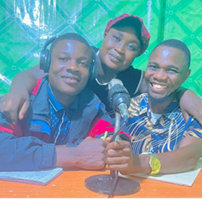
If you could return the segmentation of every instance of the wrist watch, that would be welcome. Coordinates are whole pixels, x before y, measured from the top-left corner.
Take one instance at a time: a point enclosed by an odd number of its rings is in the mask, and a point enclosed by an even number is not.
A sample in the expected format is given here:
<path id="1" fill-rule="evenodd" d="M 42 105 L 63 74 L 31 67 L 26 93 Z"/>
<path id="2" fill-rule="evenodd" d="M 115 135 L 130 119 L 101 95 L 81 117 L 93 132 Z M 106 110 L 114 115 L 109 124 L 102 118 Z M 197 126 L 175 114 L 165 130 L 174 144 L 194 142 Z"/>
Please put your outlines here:
<path id="1" fill-rule="evenodd" d="M 151 172 L 150 175 L 156 175 L 158 172 L 159 174 L 159 172 L 161 168 L 161 163 L 156 155 L 152 154 L 150 156 L 149 164 L 151 168 Z"/>

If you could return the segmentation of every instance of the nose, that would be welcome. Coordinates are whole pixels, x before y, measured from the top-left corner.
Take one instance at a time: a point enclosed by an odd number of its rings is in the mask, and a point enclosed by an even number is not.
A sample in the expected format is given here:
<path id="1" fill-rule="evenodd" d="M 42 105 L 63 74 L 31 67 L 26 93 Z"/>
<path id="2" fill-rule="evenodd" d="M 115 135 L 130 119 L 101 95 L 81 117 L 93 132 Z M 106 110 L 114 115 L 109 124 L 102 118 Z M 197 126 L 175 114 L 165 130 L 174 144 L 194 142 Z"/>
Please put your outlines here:
<path id="1" fill-rule="evenodd" d="M 66 70 L 77 71 L 79 71 L 79 68 L 77 63 L 76 60 L 72 60 L 74 59 L 70 60 L 69 60 L 66 66 Z"/>
<path id="2" fill-rule="evenodd" d="M 153 78 L 158 81 L 162 81 L 166 79 L 167 77 L 166 73 L 164 69 L 160 69 L 156 71 L 155 71 L 153 75 Z"/>
<path id="3" fill-rule="evenodd" d="M 121 42 L 117 43 L 117 45 L 115 46 L 115 50 L 119 53 L 125 53 L 125 46 L 123 42 Z"/>

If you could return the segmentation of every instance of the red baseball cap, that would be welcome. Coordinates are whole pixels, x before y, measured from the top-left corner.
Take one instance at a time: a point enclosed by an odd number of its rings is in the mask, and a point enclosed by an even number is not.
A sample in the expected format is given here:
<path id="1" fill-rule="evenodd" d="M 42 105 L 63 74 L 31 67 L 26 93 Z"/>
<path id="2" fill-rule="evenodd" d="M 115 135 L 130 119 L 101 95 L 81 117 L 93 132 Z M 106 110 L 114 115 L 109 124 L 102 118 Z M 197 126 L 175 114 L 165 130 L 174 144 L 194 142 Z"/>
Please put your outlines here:
<path id="1" fill-rule="evenodd" d="M 106 35 L 109 31 L 112 26 L 118 22 L 119 22 L 124 19 L 127 18 L 131 18 L 137 21 L 139 21 L 141 30 L 140 31 L 141 35 L 142 43 L 140 51 L 138 55 L 139 56 L 146 50 L 149 44 L 150 36 L 150 34 L 143 23 L 143 19 L 137 16 L 128 14 L 124 14 L 122 15 L 117 17 L 113 19 L 108 21 L 106 28 L 104 32 L 104 35 Z"/>

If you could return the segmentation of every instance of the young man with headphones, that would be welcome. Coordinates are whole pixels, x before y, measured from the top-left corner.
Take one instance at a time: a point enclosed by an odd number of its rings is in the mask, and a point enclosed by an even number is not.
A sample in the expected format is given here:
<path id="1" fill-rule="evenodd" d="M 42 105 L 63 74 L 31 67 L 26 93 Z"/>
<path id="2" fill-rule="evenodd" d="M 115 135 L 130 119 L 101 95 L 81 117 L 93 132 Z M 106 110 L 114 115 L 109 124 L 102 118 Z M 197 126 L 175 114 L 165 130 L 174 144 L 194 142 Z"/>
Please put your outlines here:
<path id="1" fill-rule="evenodd" d="M 38 81 L 36 86 L 30 98 L 30 107 L 28 112 L 28 116 L 14 125 L 0 111 L 0 157 L 1 159 L 0 170 L 35 170 L 52 168 L 57 167 L 79 167 L 85 169 L 101 169 L 105 167 L 104 156 L 105 158 L 105 148 L 107 144 L 106 140 L 92 138 L 99 137 L 106 131 L 110 131 L 114 128 L 110 124 L 111 120 L 99 98 L 89 89 L 85 87 L 89 78 L 95 75 L 94 61 L 95 57 L 91 48 L 86 40 L 78 34 L 72 33 L 68 33 L 57 37 L 53 38 L 46 43 L 41 54 L 40 63 L 40 67 L 49 74 Z M 46 49 L 49 44 L 51 44 L 50 50 Z"/>
<path id="2" fill-rule="evenodd" d="M 134 68 L 131 64 L 137 56 L 141 56 L 147 48 L 150 39 L 150 35 L 145 26 L 142 19 L 136 15 L 124 14 L 109 21 L 104 32 L 104 38 L 102 43 L 100 49 L 95 48 L 96 53 L 98 60 L 96 64 L 99 69 L 98 75 L 95 80 L 90 81 L 88 85 L 92 90 L 101 100 L 105 105 L 108 112 L 111 113 L 112 110 L 108 101 L 107 92 L 108 83 L 114 78 L 120 79 L 128 91 L 131 97 L 141 93 L 146 92 L 146 87 L 144 79 L 144 72 Z M 0 109 L 7 117 L 11 118 L 12 122 L 15 123 L 18 119 L 21 120 L 25 115 L 29 106 L 29 94 L 33 89 L 37 80 L 45 75 L 44 71 L 40 69 L 38 64 L 37 66 L 21 72 L 17 74 L 13 80 L 9 93 L 5 95 L 1 98 Z M 193 91 L 189 90 L 181 89 L 182 91 L 178 93 L 178 99 L 180 99 L 180 105 L 186 119 L 188 119 L 188 113 L 194 116 L 202 125 L 202 110 L 201 106 L 202 101 Z"/>

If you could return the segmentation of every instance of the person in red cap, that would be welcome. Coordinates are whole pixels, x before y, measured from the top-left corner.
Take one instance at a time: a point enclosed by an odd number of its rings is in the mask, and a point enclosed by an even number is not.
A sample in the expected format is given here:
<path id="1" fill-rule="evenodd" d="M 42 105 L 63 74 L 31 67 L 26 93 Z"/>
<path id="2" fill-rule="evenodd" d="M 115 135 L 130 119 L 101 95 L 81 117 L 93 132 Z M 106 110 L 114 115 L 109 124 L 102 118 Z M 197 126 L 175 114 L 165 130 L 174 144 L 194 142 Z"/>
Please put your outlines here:
<path id="1" fill-rule="evenodd" d="M 88 82 L 88 85 L 106 106 L 107 111 L 110 113 L 112 110 L 108 101 L 107 87 L 109 82 L 114 78 L 120 79 L 128 91 L 131 97 L 146 91 L 146 87 L 144 83 L 144 75 L 143 71 L 136 69 L 131 65 L 135 58 L 141 55 L 148 47 L 150 38 L 150 34 L 145 27 L 141 18 L 134 15 L 124 14 L 109 21 L 105 30 L 103 42 L 100 49 L 94 48 L 97 56 L 96 64 L 99 72 L 96 78 Z M 37 66 L 17 74 L 12 83 L 10 93 L 2 97 L 0 106 L 0 110 L 6 115 L 15 123 L 19 119 L 23 118 L 29 106 L 29 94 L 33 89 L 37 79 L 41 78 L 46 74 L 40 69 L 38 64 Z M 184 112 L 194 115 L 202 124 L 202 115 L 199 106 L 202 100 L 191 90 L 187 90 L 184 94 L 181 91 L 178 95 L 182 95 L 180 102 L 182 110 Z"/>

